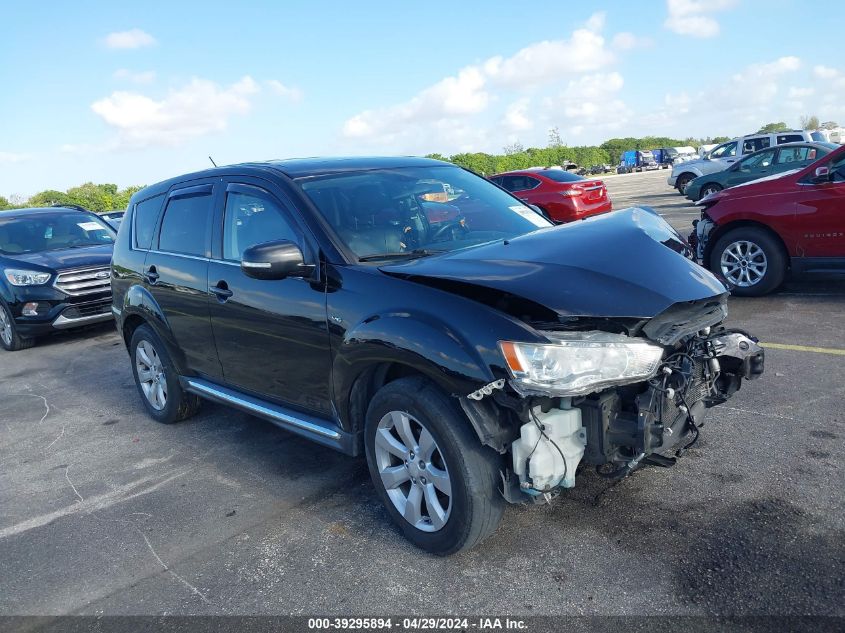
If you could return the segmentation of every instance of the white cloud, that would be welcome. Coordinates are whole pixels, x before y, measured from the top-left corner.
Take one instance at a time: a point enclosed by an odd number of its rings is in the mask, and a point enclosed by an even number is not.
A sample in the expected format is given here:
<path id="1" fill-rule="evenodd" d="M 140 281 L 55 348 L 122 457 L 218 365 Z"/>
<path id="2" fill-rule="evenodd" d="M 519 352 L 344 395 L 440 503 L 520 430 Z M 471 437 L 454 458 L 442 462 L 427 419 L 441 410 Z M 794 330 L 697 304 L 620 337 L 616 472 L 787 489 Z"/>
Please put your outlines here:
<path id="1" fill-rule="evenodd" d="M 652 39 L 645 37 L 640 37 L 628 32 L 622 32 L 615 34 L 611 41 L 611 48 L 620 51 L 626 51 L 638 48 L 647 48 L 653 46 L 654 43 Z"/>
<path id="2" fill-rule="evenodd" d="M 385 144 L 415 135 L 408 127 L 423 125 L 432 126 L 437 123 L 440 129 L 454 129 L 454 124 L 484 112 L 496 99 L 492 90 L 519 90 L 532 89 L 560 82 L 564 78 L 598 70 L 614 62 L 613 53 L 605 46 L 605 40 L 599 32 L 604 27 L 605 13 L 596 13 L 588 19 L 585 26 L 574 31 L 569 39 L 537 42 L 521 49 L 509 57 L 496 56 L 477 64 L 464 67 L 456 75 L 447 77 L 424 89 L 406 101 L 393 105 L 364 110 L 347 119 L 341 128 L 344 138 L 358 139 L 377 144 Z M 504 122 L 512 130 L 527 129 L 530 122 L 527 113 L 528 103 L 516 100 L 504 115 Z M 452 119 L 452 124 L 440 123 Z"/>
<path id="3" fill-rule="evenodd" d="M 617 72 L 588 75 L 569 81 L 565 89 L 555 96 L 544 100 L 544 107 L 550 121 L 562 120 L 571 134 L 578 136 L 586 129 L 593 131 L 619 129 L 629 118 L 632 112 L 618 95 L 624 85 L 624 78 Z"/>
<path id="4" fill-rule="evenodd" d="M 512 103 L 508 106 L 501 124 L 508 130 L 513 132 L 526 131 L 534 128 L 534 123 L 528 115 L 528 108 L 530 104 L 530 98 L 524 97 Z"/>
<path id="5" fill-rule="evenodd" d="M 664 22 L 664 27 L 678 34 L 701 38 L 708 38 L 717 36 L 720 31 L 720 26 L 717 20 L 707 14 L 711 14 L 731 8 L 736 4 L 736 0 L 667 0 L 668 16 Z"/>
<path id="6" fill-rule="evenodd" d="M 450 117 L 460 117 L 477 113 L 485 110 L 491 97 L 485 90 L 486 79 L 482 70 L 476 66 L 468 66 L 460 71 L 456 76 L 448 77 L 425 89 L 408 101 L 389 107 L 363 111 L 347 120 L 343 127 L 343 135 L 349 138 L 371 138 L 378 135 L 386 140 L 401 132 L 405 126 L 425 122 L 429 122 Z"/>
<path id="7" fill-rule="evenodd" d="M 275 79 L 271 79 L 264 82 L 267 87 L 275 94 L 293 102 L 299 102 L 303 97 L 303 93 L 299 88 L 288 86 Z"/>
<path id="8" fill-rule="evenodd" d="M 123 68 L 116 70 L 113 74 L 113 78 L 120 80 L 138 84 L 149 84 L 154 82 L 156 78 L 156 72 L 151 70 L 147 71 L 140 71 L 136 72 Z"/>
<path id="9" fill-rule="evenodd" d="M 831 79 L 835 78 L 839 76 L 839 72 L 836 68 L 827 67 L 823 65 L 816 65 L 813 69 L 813 73 L 815 77 L 822 79 Z"/>
<path id="10" fill-rule="evenodd" d="M 605 39 L 599 32 L 603 27 L 605 18 L 603 13 L 596 13 L 588 19 L 586 27 L 575 30 L 569 39 L 547 40 L 531 44 L 509 57 L 493 57 L 483 64 L 485 71 L 495 83 L 521 88 L 545 84 L 556 81 L 563 77 L 586 72 L 593 72 L 609 65 L 614 61 L 614 55 L 605 45 Z"/>
<path id="11" fill-rule="evenodd" d="M 31 154 L 8 152 L 0 151 L 0 164 L 12 164 L 24 162 L 31 158 Z"/>
<path id="12" fill-rule="evenodd" d="M 92 104 L 91 108 L 106 123 L 117 130 L 118 135 L 113 144 L 113 148 L 135 148 L 153 145 L 176 146 L 191 138 L 225 130 L 230 119 L 234 116 L 247 114 L 251 108 L 251 97 L 260 91 L 260 85 L 248 75 L 228 87 L 223 87 L 209 80 L 194 78 L 187 85 L 169 92 L 164 98 L 159 100 L 137 93 L 118 91 Z"/>
<path id="13" fill-rule="evenodd" d="M 141 29 L 135 28 L 130 30 L 110 33 L 106 36 L 104 42 L 107 47 L 113 49 L 135 49 L 154 45 L 157 43 L 154 37 Z"/>
<path id="14" fill-rule="evenodd" d="M 802 88 L 793 86 L 789 88 L 788 96 L 792 99 L 798 99 L 803 97 L 812 96 L 816 91 L 812 88 Z"/>

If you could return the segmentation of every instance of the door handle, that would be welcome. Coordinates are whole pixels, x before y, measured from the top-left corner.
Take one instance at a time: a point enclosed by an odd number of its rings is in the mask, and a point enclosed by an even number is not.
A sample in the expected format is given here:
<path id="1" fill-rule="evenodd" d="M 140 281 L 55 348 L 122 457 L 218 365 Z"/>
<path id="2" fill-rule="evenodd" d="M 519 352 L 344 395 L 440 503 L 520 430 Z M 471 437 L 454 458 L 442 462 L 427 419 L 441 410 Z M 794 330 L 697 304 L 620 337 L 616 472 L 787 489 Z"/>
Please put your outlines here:
<path id="1" fill-rule="evenodd" d="M 145 280 L 152 285 L 155 285 L 160 277 L 160 276 L 157 272 L 155 265 L 149 267 L 143 275 Z"/>
<path id="2" fill-rule="evenodd" d="M 220 280 L 216 286 L 209 287 L 210 292 L 214 294 L 221 303 L 225 303 L 228 299 L 232 297 L 234 293 L 228 288 L 228 284 L 224 281 Z"/>

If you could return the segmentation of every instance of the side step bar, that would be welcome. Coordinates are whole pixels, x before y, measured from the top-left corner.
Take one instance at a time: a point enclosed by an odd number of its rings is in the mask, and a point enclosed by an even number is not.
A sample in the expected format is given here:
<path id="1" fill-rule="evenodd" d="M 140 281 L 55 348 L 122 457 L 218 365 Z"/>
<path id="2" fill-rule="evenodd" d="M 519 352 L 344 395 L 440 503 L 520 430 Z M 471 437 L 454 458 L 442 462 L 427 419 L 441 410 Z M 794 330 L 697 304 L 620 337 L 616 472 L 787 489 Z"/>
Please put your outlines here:
<path id="1" fill-rule="evenodd" d="M 344 431 L 334 422 L 306 414 L 235 391 L 206 380 L 194 377 L 182 377 L 181 382 L 184 389 L 206 399 L 236 408 L 248 413 L 267 420 L 284 429 L 310 440 L 349 455 L 358 455 L 356 436 Z"/>

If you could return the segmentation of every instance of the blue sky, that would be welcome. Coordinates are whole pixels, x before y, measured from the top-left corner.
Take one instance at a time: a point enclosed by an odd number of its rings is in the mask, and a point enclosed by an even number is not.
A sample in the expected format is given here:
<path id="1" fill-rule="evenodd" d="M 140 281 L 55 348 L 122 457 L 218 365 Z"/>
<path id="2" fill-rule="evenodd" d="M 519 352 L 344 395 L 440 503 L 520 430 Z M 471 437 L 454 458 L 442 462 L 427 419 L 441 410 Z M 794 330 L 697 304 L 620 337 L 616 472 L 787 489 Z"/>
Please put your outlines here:
<path id="1" fill-rule="evenodd" d="M 800 0 L 665 0 L 584 3 L 554 2 L 271 2 L 106 2 L 4 3 L 0 7 L 4 27 L 0 47 L 0 195 L 26 196 L 46 188 L 63 189 L 86 181 L 143 184 L 207 166 L 209 153 L 219 163 L 328 154 L 409 154 L 499 151 L 508 143 L 545 146 L 549 128 L 557 126 L 566 144 L 595 144 L 614 136 L 664 135 L 679 136 L 740 135 L 776 119 L 797 126 L 802 113 L 845 123 L 845 63 L 835 44 L 845 23 L 843 3 L 807 3 Z"/>

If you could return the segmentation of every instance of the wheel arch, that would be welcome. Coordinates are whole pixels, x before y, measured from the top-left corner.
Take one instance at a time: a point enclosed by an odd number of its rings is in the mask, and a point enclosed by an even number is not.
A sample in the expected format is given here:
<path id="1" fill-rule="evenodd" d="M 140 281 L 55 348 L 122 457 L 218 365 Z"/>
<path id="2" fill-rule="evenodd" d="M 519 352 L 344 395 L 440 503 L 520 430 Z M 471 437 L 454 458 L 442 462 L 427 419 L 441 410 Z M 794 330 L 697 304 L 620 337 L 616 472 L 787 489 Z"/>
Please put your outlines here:
<path id="1" fill-rule="evenodd" d="M 765 224 L 752 220 L 745 219 L 731 222 L 724 225 L 717 225 L 715 230 L 708 237 L 706 246 L 703 255 L 703 261 L 708 269 L 710 260 L 714 246 L 723 236 L 736 229 L 743 228 L 752 228 L 762 230 L 772 237 L 779 245 L 787 263 L 787 267 L 791 267 L 791 260 L 787 246 L 780 235 Z"/>
<path id="2" fill-rule="evenodd" d="M 134 285 L 126 292 L 121 310 L 120 326 L 125 345 L 128 349 L 133 335 L 137 328 L 143 325 L 151 327 L 163 342 L 170 357 L 178 372 L 183 376 L 186 372 L 186 362 L 184 353 L 175 342 L 169 323 L 163 311 L 149 291 L 140 285 Z"/>

